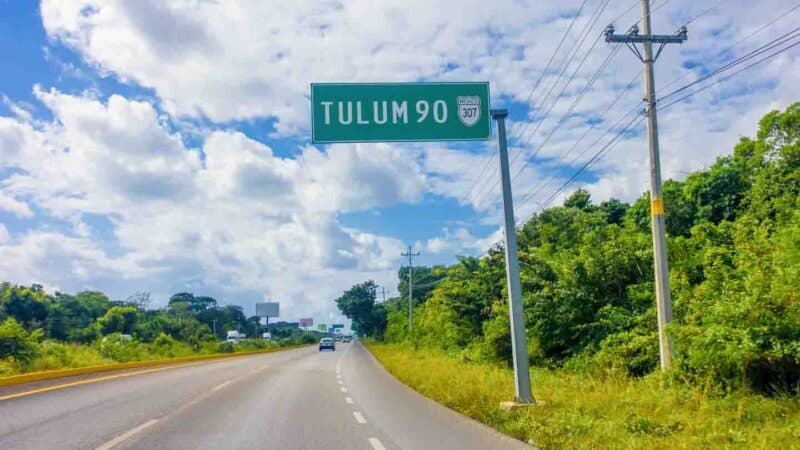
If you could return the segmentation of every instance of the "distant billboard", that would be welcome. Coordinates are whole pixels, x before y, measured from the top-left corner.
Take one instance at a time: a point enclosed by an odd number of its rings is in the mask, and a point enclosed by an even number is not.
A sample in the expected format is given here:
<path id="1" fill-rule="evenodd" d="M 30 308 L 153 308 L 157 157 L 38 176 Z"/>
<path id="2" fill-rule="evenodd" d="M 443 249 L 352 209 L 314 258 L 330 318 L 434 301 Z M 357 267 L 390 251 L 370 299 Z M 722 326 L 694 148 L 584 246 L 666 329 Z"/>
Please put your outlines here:
<path id="1" fill-rule="evenodd" d="M 313 318 L 302 318 L 298 320 L 301 327 L 308 327 L 313 326 L 314 323 Z"/>
<path id="2" fill-rule="evenodd" d="M 256 315 L 260 317 L 279 317 L 279 302 L 261 302 L 256 304 Z"/>

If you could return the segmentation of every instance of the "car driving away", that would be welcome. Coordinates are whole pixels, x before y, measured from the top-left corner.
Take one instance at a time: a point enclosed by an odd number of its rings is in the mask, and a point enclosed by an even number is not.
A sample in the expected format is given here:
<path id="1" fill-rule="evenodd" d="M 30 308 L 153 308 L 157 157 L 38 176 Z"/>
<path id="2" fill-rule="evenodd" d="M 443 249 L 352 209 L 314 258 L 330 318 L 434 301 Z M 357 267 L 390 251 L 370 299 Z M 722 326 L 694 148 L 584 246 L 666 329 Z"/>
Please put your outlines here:
<path id="1" fill-rule="evenodd" d="M 328 349 L 332 351 L 335 351 L 335 343 L 333 339 L 331 338 L 322 338 L 319 344 L 319 351 L 324 351 L 322 350 Z"/>

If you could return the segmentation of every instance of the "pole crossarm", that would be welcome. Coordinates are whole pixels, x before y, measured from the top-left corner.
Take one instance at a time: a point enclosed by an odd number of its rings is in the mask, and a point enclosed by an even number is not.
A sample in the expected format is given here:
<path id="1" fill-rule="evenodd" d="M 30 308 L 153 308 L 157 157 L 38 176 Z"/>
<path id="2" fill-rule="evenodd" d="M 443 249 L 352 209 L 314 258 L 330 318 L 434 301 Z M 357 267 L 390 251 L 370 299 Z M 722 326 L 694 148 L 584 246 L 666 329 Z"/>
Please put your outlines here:
<path id="1" fill-rule="evenodd" d="M 615 29 L 612 23 L 606 27 L 604 33 L 606 42 L 613 43 L 623 43 L 643 62 L 650 62 L 650 60 L 646 59 L 638 49 L 635 44 L 639 43 L 644 44 L 660 44 L 655 56 L 651 58 L 653 62 L 658 59 L 665 45 L 670 44 L 681 44 L 688 39 L 688 32 L 686 26 L 681 26 L 674 35 L 639 34 L 639 28 L 635 25 L 630 28 L 626 34 L 614 34 Z"/>

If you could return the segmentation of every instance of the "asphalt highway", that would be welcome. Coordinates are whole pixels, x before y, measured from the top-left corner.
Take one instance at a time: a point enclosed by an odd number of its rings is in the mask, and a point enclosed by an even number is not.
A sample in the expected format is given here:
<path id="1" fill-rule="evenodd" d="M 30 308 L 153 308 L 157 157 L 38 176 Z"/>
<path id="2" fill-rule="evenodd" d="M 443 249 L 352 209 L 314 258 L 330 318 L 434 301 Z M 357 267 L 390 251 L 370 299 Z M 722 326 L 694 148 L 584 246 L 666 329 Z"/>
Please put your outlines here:
<path id="1" fill-rule="evenodd" d="M 315 346 L 281 352 L 205 362 L 142 369 L 0 389 L 0 449 L 100 449 L 123 448 L 150 449 L 512 449 L 529 447 L 425 398 L 398 382 L 359 344 L 338 343 L 336 352 L 319 352 Z"/>

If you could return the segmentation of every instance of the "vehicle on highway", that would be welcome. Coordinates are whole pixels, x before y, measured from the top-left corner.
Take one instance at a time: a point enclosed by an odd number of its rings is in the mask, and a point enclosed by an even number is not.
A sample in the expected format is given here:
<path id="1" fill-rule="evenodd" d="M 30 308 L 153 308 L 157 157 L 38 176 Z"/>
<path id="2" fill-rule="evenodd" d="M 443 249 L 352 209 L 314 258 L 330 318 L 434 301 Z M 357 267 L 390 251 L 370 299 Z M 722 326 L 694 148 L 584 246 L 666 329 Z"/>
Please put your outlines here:
<path id="1" fill-rule="evenodd" d="M 238 344 L 243 337 L 237 330 L 229 330 L 227 333 L 227 337 L 226 341 L 233 344 Z"/>
<path id="2" fill-rule="evenodd" d="M 342 342 L 347 343 L 353 342 L 352 341 L 353 337 L 350 335 L 346 335 L 342 338 Z"/>
<path id="3" fill-rule="evenodd" d="M 335 341 L 331 338 L 323 338 L 320 340 L 319 347 L 319 351 L 324 351 L 322 350 L 328 349 L 334 351 L 335 351 Z"/>

